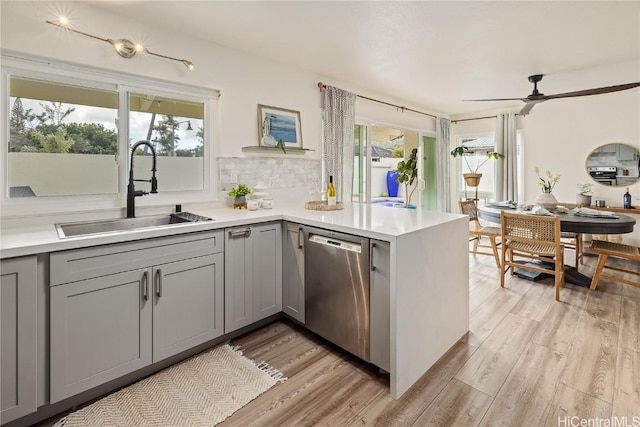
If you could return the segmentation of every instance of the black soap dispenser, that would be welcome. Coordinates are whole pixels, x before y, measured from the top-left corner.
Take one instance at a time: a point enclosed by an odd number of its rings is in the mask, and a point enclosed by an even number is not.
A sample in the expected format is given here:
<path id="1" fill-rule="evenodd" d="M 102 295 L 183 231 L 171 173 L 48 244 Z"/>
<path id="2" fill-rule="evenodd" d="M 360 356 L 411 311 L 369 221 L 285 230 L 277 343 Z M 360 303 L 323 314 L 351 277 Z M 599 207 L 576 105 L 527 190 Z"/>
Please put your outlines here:
<path id="1" fill-rule="evenodd" d="M 623 207 L 626 209 L 631 209 L 631 196 L 629 192 L 629 189 L 627 188 L 625 193 L 623 197 Z"/>

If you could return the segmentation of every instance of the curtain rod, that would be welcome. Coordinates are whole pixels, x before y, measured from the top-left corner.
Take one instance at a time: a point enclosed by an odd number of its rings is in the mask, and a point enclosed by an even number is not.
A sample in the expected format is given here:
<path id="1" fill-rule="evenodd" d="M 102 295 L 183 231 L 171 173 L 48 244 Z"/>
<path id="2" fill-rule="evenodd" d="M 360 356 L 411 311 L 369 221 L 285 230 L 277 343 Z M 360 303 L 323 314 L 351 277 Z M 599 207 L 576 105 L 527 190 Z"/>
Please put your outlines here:
<path id="1" fill-rule="evenodd" d="M 451 123 L 454 124 L 458 122 L 469 121 L 485 119 L 496 118 L 498 117 L 495 115 L 493 116 L 487 116 L 474 118 L 462 119 L 456 120 L 452 120 Z"/>
<path id="2" fill-rule="evenodd" d="M 401 106 L 383 101 L 368 97 L 356 94 L 357 97 L 371 101 L 394 107 L 401 110 L 402 112 L 409 111 L 431 117 L 435 119 L 439 117 L 431 114 Z M 327 86 L 319 81 L 317 85 L 321 92 Z"/>
<path id="3" fill-rule="evenodd" d="M 492 115 L 494 116 L 488 116 L 472 118 L 462 119 L 456 120 L 452 120 L 451 123 L 454 124 L 458 122 L 470 121 L 477 120 L 486 119 L 497 118 L 497 115 Z M 519 116 L 520 116 L 519 112 L 514 115 Z"/>

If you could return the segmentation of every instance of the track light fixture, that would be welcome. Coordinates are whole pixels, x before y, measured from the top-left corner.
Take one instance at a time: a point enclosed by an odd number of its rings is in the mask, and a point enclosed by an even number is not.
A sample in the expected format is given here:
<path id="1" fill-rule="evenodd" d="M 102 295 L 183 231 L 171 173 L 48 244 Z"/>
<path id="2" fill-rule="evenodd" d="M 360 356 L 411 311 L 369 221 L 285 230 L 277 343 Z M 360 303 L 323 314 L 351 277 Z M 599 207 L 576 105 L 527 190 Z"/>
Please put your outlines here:
<path id="1" fill-rule="evenodd" d="M 180 59 L 152 52 L 142 45 L 123 38 L 116 40 L 103 38 L 89 34 L 85 32 L 77 30 L 71 27 L 69 20 L 65 17 L 59 17 L 57 21 L 45 20 L 46 23 L 59 27 L 66 30 L 108 43 L 109 43 L 120 56 L 124 58 L 130 58 L 139 53 L 155 56 L 174 61 L 180 62 L 186 66 L 188 70 L 192 71 L 194 69 L 194 65 L 192 62 L 185 59 Z"/>

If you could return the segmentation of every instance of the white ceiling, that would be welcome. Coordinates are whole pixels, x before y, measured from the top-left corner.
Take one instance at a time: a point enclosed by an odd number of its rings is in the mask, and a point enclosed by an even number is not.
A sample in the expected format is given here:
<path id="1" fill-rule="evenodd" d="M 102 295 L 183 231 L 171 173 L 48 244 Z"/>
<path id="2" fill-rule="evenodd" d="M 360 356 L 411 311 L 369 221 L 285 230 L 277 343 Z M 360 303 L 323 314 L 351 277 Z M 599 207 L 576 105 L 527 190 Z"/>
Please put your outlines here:
<path id="1" fill-rule="evenodd" d="M 444 113 L 456 114 L 492 108 L 521 107 L 521 102 L 464 102 L 462 99 L 526 97 L 533 89 L 526 76 L 539 73 L 546 75 L 538 88 L 546 94 L 551 94 L 640 81 L 640 1 L 417 1 L 366 1 L 253 1 L 106 1 L 97 3 L 98 7 L 154 25 L 284 63 L 406 101 L 406 107 L 425 106 Z M 606 72 L 614 64 L 622 73 Z"/>

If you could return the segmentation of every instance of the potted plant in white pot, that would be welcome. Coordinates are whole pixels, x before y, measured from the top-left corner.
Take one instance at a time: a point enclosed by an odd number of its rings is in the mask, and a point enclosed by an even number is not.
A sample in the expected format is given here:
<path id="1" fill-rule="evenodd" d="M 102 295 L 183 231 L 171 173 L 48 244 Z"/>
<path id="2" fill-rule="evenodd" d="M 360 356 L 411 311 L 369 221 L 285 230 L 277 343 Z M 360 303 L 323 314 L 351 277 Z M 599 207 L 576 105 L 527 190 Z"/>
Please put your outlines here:
<path id="1" fill-rule="evenodd" d="M 576 196 L 576 205 L 579 207 L 587 207 L 591 205 L 592 198 L 593 192 L 593 184 L 588 183 L 586 184 L 578 184 L 579 192 Z"/>
<path id="2" fill-rule="evenodd" d="M 465 161 L 465 163 L 470 173 L 463 173 L 466 185 L 473 187 L 478 187 L 482 174 L 478 172 L 481 166 L 482 166 L 490 159 L 497 159 L 502 158 L 505 156 L 499 152 L 491 151 L 486 152 L 486 158 L 479 160 L 480 156 L 471 156 L 472 152 L 470 149 L 462 144 L 452 150 L 450 154 L 454 157 L 461 156 Z M 469 157 L 475 157 L 473 164 L 469 162 Z"/>

